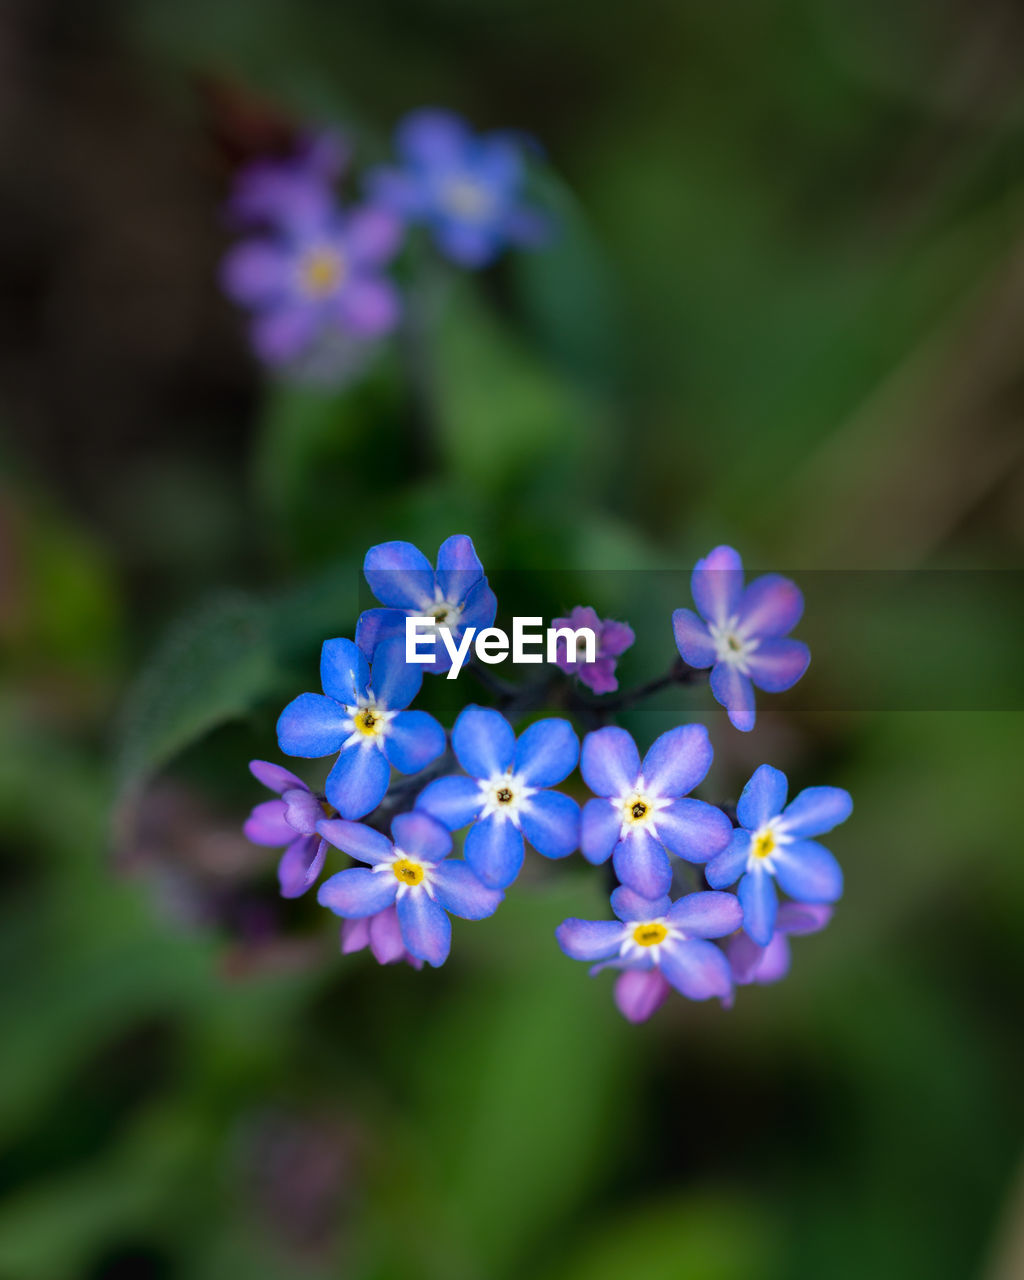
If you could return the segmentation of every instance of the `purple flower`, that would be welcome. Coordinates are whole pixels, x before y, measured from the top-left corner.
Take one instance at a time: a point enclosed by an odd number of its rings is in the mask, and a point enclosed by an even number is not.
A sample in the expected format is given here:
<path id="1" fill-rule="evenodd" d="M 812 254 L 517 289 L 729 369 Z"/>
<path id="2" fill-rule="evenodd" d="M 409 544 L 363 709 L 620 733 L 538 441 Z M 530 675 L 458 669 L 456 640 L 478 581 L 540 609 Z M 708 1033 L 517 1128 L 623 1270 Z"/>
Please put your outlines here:
<path id="1" fill-rule="evenodd" d="M 317 832 L 317 824 L 324 816 L 324 811 L 317 797 L 301 779 L 282 767 L 267 761 L 253 760 L 248 767 L 257 779 L 281 798 L 256 805 L 242 828 L 248 839 L 258 844 L 274 847 L 286 846 L 278 866 L 278 876 L 282 895 L 287 898 L 299 897 L 313 885 L 323 868 L 327 845 Z"/>
<path id="2" fill-rule="evenodd" d="M 399 540 L 371 546 L 364 559 L 364 576 L 375 597 L 386 607 L 364 611 L 357 622 L 356 641 L 369 660 L 382 640 L 405 635 L 406 617 L 433 617 L 436 633 L 446 629 L 457 646 L 467 626 L 483 629 L 493 624 L 497 608 L 496 598 L 489 586 L 470 537 L 455 534 L 444 541 L 438 551 L 436 571 L 415 545 Z M 451 668 L 451 658 L 439 634 L 435 635 L 435 660 L 417 665 L 420 669 L 442 674 Z"/>
<path id="3" fill-rule="evenodd" d="M 596 963 L 590 973 L 609 967 L 624 970 L 616 985 L 615 996 L 619 1009 L 630 1021 L 643 1021 L 657 1009 L 671 986 L 689 999 L 731 998 L 732 982 L 729 965 L 724 952 L 708 940 L 728 935 L 741 925 L 742 909 L 733 893 L 701 892 L 685 895 L 672 904 L 667 894 L 650 899 L 621 886 L 610 897 L 617 921 L 565 920 L 556 930 L 556 938 L 564 953 L 573 959 Z"/>
<path id="4" fill-rule="evenodd" d="M 396 907 L 390 906 L 372 916 L 344 920 L 341 929 L 341 954 L 350 954 L 368 947 L 379 964 L 383 965 L 405 961 L 416 969 L 422 969 L 423 961 L 408 951 L 402 938 Z"/>
<path id="5" fill-rule="evenodd" d="M 779 907 L 774 934 L 766 947 L 760 946 L 749 938 L 746 933 L 739 933 L 728 942 L 727 953 L 734 982 L 740 985 L 755 983 L 767 984 L 779 981 L 787 975 L 790 965 L 790 952 L 788 936 L 813 933 L 825 928 L 833 913 L 832 908 L 827 905 L 786 902 Z"/>
<path id="6" fill-rule="evenodd" d="M 683 660 L 694 668 L 712 668 L 710 682 L 713 696 L 726 710 L 734 727 L 749 732 L 755 724 L 754 686 L 766 692 L 780 692 L 791 688 L 803 675 L 810 661 L 810 651 L 803 642 L 783 638 L 799 621 L 803 611 L 803 593 L 790 581 L 776 574 L 762 575 L 745 588 L 740 554 L 728 546 L 719 546 L 695 566 L 690 583 L 699 616 L 686 608 L 673 612 L 673 628 L 677 647 Z"/>
<path id="7" fill-rule="evenodd" d="M 534 722 L 517 740 L 509 721 L 496 710 L 472 705 L 461 711 L 452 732 L 452 746 L 459 763 L 469 776 L 452 775 L 432 781 L 417 798 L 416 809 L 427 812 L 453 831 L 473 823 L 465 839 L 465 860 L 483 884 L 493 888 L 505 888 L 517 878 L 524 861 L 524 835 L 542 856 L 553 859 L 566 857 L 579 846 L 580 806 L 569 796 L 546 789 L 564 780 L 577 764 L 579 741 L 568 720 L 553 718 Z"/>
<path id="8" fill-rule="evenodd" d="M 421 109 L 406 116 L 395 134 L 400 167 L 382 168 L 368 175 L 372 199 L 410 221 L 428 226 L 441 253 L 461 266 L 475 268 L 487 265 L 508 245 L 537 245 L 550 237 L 549 219 L 521 203 L 525 176 L 522 141 L 507 133 L 475 134 L 458 115 L 439 109 Z"/>
<path id="9" fill-rule="evenodd" d="M 635 642 L 634 632 L 627 624 L 608 619 L 602 621 L 592 607 L 575 606 L 567 618 L 553 619 L 553 628 L 591 628 L 595 633 L 597 641 L 595 662 L 569 661 L 567 643 L 561 639 L 557 651 L 566 655 L 556 659 L 557 665 L 568 674 L 574 674 L 598 695 L 618 690 L 618 682 L 615 676 L 616 659 Z"/>
<path id="10" fill-rule="evenodd" d="M 303 137 L 294 155 L 259 159 L 241 168 L 235 177 L 227 204 L 227 215 L 234 225 L 244 227 L 263 226 L 275 229 L 288 228 L 298 229 L 321 224 L 331 216 L 335 202 L 332 186 L 345 167 L 348 159 L 348 148 L 337 134 L 325 132 Z"/>
<path id="11" fill-rule="evenodd" d="M 769 947 L 776 928 L 778 901 L 775 883 L 797 903 L 828 904 L 841 898 L 844 880 L 839 864 L 828 849 L 808 837 L 824 834 L 847 819 L 852 811 L 852 800 L 848 792 L 838 787 L 821 786 L 806 788 L 787 806 L 787 776 L 765 763 L 756 770 L 742 792 L 737 808 L 738 825 L 727 848 L 706 866 L 707 883 L 722 890 L 739 879 L 738 896 L 743 909 L 743 926 L 750 939 L 760 947 Z"/>
<path id="12" fill-rule="evenodd" d="M 241 242 L 226 253 L 221 272 L 222 286 L 229 297 L 253 313 L 251 337 L 258 356 L 272 366 L 286 365 L 308 355 L 319 344 L 342 335 L 352 339 L 374 339 L 388 332 L 397 324 L 400 308 L 399 292 L 381 270 L 398 249 L 401 226 L 392 214 L 378 208 L 364 207 L 283 228 L 279 234 Z"/>
<path id="13" fill-rule="evenodd" d="M 362 817 L 377 807 L 387 791 L 392 766 L 404 774 L 417 773 L 445 750 L 446 734 L 438 722 L 426 712 L 405 710 L 421 689 L 422 671 L 404 661 L 404 643 L 398 639 L 385 642 L 378 649 L 371 668 L 353 641 L 336 639 L 324 642 L 321 658 L 321 677 L 324 695 L 306 693 L 293 700 L 282 712 L 277 727 L 280 748 L 285 754 L 310 758 L 340 753 L 326 781 L 327 798 L 341 816 L 349 819 Z"/>
<path id="14" fill-rule="evenodd" d="M 492 916 L 504 896 L 502 892 L 484 887 L 463 860 L 449 860 L 452 844 L 450 832 L 440 823 L 422 811 L 397 815 L 391 825 L 393 840 L 363 824 L 337 819 L 320 822 L 319 831 L 331 844 L 370 866 L 347 869 L 327 879 L 318 890 L 318 902 L 350 921 L 376 916 L 393 905 L 403 946 L 413 956 L 439 967 L 450 952 L 451 927 L 447 912 L 472 921 Z"/>
<path id="15" fill-rule="evenodd" d="M 641 764 L 636 745 L 627 730 L 611 726 L 590 733 L 584 738 L 580 766 L 584 780 L 597 798 L 587 802 L 582 812 L 581 849 L 590 863 L 602 863 L 612 856 L 616 875 L 623 884 L 652 900 L 669 891 L 673 874 L 666 849 L 690 862 L 706 862 L 728 846 L 733 827 L 723 813 L 712 805 L 686 796 L 706 775 L 714 756 L 706 727 L 694 724 L 677 727 L 656 739 Z"/>

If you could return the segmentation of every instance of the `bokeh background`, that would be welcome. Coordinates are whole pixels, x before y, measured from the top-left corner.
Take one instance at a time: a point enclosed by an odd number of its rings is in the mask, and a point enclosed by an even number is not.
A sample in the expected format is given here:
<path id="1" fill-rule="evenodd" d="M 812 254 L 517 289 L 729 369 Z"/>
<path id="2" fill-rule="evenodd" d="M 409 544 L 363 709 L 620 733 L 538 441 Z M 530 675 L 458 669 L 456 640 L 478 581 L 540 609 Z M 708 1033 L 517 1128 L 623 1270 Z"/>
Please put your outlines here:
<path id="1" fill-rule="evenodd" d="M 1024 1274 L 1022 1123 L 1021 565 L 1024 540 L 1024 15 L 1010 0 L 738 0 L 731 4 L 408 0 L 342 5 L 286 0 L 7 1 L 0 15 L 0 701 L 0 1277 L 4 1280 L 321 1280 L 612 1280 L 1014 1279 Z M 273 722 L 283 701 L 312 685 L 320 640 L 352 632 L 365 547 L 398 536 L 432 549 L 454 531 L 471 533 L 489 569 L 508 571 L 502 616 L 592 602 L 635 623 L 639 643 L 619 667 L 626 683 L 650 677 L 672 656 L 664 607 L 686 602 L 686 567 L 720 541 L 803 582 L 815 660 L 804 683 L 763 710 L 753 736 L 735 734 L 702 690 L 680 691 L 627 721 L 642 738 L 688 714 L 712 727 L 717 798 L 734 796 L 753 765 L 770 758 L 799 785 L 835 781 L 855 793 L 855 817 L 830 842 L 847 869 L 848 893 L 828 933 L 796 942 L 794 972 L 780 987 L 743 989 L 733 1012 L 674 1001 L 639 1029 L 618 1018 L 607 981 L 560 957 L 550 933 L 564 914 L 600 915 L 606 884 L 580 862 L 531 868 L 492 922 L 457 926 L 450 964 L 423 974 L 338 955 L 335 921 L 311 902 L 281 903 L 268 853 L 245 844 L 238 827 L 259 793 L 244 763 L 274 753 Z M 511 257 L 480 279 L 448 274 L 416 379 L 390 347 L 357 384 L 336 394 L 271 384 L 247 353 L 243 323 L 216 291 L 230 166 L 305 121 L 338 121 L 372 158 L 403 111 L 427 102 L 451 106 L 482 127 L 521 126 L 542 141 L 565 234 L 549 252 Z"/>

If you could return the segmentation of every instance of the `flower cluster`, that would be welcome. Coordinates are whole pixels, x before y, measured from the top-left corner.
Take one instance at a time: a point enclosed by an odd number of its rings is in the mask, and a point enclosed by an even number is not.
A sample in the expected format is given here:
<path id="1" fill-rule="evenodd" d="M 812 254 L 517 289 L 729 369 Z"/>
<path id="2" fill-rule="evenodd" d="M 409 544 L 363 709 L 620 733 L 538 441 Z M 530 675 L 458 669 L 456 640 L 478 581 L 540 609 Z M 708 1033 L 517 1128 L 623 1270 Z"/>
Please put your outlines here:
<path id="1" fill-rule="evenodd" d="M 251 314 L 250 340 L 258 357 L 268 365 L 310 375 L 337 376 L 359 366 L 376 340 L 395 329 L 403 309 L 400 291 L 389 273 L 410 227 L 425 227 L 441 255 L 464 269 L 486 267 L 507 247 L 541 246 L 551 235 L 550 219 L 525 201 L 528 141 L 509 133 L 475 134 L 461 118 L 444 110 L 422 109 L 402 120 L 394 138 L 398 163 L 364 173 L 359 199 L 345 205 L 335 188 L 351 157 L 338 136 L 326 133 L 303 139 L 290 157 L 253 162 L 238 173 L 226 207 L 230 225 L 245 236 L 229 250 L 222 264 L 221 281 L 225 294 Z"/>
<path id="2" fill-rule="evenodd" d="M 633 643 L 633 630 L 581 606 L 555 625 L 590 626 L 599 640 L 595 660 L 581 665 L 560 654 L 535 683 L 494 684 L 481 669 L 470 666 L 502 706 L 465 705 L 448 731 L 428 711 L 410 708 L 428 675 L 449 670 L 445 656 L 426 666 L 405 661 L 405 619 L 427 617 L 457 640 L 466 628 L 491 626 L 498 604 L 470 538 L 457 534 L 441 544 L 435 566 L 409 542 L 386 542 L 367 551 L 363 574 L 380 605 L 361 614 L 352 639 L 328 639 L 321 652 L 321 693 L 303 693 L 286 706 L 278 721 L 278 746 L 290 757 L 333 757 L 322 796 L 278 764 L 254 760 L 251 771 L 279 797 L 255 806 L 244 830 L 257 843 L 284 848 L 278 872 L 283 895 L 296 897 L 317 883 L 331 847 L 356 861 L 320 883 L 317 901 L 342 918 L 342 952 L 369 948 L 378 962 L 441 965 L 451 949 L 451 916 L 474 921 L 492 916 L 524 868 L 529 849 L 551 861 L 579 852 L 592 865 L 610 862 L 617 883 L 609 899 L 614 920 L 565 919 L 554 934 L 566 957 L 618 971 L 614 997 L 624 1017 L 639 1022 L 655 1011 L 672 988 L 689 999 L 733 1001 L 736 986 L 777 981 L 789 970 L 789 937 L 823 929 L 844 886 L 835 856 L 816 839 L 846 820 L 853 807 L 848 792 L 833 786 L 810 786 L 789 800 L 786 776 L 766 763 L 753 772 L 734 809 L 692 795 L 705 784 L 715 759 L 710 733 L 703 724 L 682 724 L 658 736 L 642 755 L 630 732 L 606 720 L 647 693 L 672 682 L 691 683 L 711 667 L 711 689 L 735 726 L 748 732 L 754 722 L 753 685 L 768 692 L 791 687 L 809 664 L 807 646 L 785 637 L 802 613 L 802 595 L 792 582 L 771 574 L 744 585 L 740 557 L 724 546 L 699 561 L 690 584 L 697 612 L 678 608 L 671 619 L 679 656 L 668 676 L 616 698 L 615 660 Z M 289 176 L 278 174 L 259 191 L 260 199 L 288 203 L 293 197 Z M 589 799 L 562 790 L 577 768 Z M 580 741 L 573 719 L 588 725 L 598 722 Z M 579 693 L 574 676 L 600 696 Z M 458 834 L 462 858 L 451 857 Z"/>

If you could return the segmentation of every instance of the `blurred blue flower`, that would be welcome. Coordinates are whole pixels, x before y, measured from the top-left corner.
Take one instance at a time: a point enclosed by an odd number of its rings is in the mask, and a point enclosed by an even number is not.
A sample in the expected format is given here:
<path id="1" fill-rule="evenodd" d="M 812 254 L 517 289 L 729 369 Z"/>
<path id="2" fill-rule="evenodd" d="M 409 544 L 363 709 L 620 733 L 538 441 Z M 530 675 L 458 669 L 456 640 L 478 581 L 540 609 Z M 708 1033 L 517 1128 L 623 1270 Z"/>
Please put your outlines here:
<path id="1" fill-rule="evenodd" d="M 382 640 L 405 635 L 406 616 L 432 617 L 436 632 L 446 628 L 456 646 L 468 625 L 480 629 L 493 625 L 498 606 L 470 537 L 455 534 L 444 541 L 438 551 L 436 573 L 422 552 L 411 543 L 396 540 L 371 547 L 364 558 L 364 575 L 373 594 L 386 608 L 364 610 L 357 623 L 355 640 L 369 660 Z M 448 672 L 452 661 L 439 634 L 435 634 L 435 658 L 430 662 L 417 665 L 422 669 L 436 673 Z"/>
<path id="2" fill-rule="evenodd" d="M 837 901 L 843 892 L 843 874 L 831 851 L 808 837 L 824 834 L 847 819 L 852 811 L 852 797 L 842 788 L 823 786 L 804 788 L 787 807 L 788 782 L 784 774 L 765 763 L 757 769 L 745 787 L 737 807 L 738 825 L 727 848 L 706 866 L 707 883 L 719 889 L 732 885 L 739 877 L 738 897 L 743 908 L 743 927 L 750 939 L 760 947 L 768 947 L 775 933 L 778 908 L 776 884 L 787 894 L 800 903 L 821 904 Z"/>
<path id="3" fill-rule="evenodd" d="M 624 729 L 610 725 L 587 735 L 583 743 L 580 767 L 585 782 L 598 799 L 588 800 L 582 812 L 581 849 L 590 863 L 602 863 L 612 856 L 616 875 L 623 884 L 652 900 L 669 891 L 673 872 L 666 849 L 690 862 L 705 862 L 727 848 L 733 827 L 726 816 L 714 806 L 685 796 L 705 778 L 714 756 L 706 727 L 694 724 L 677 727 L 658 737 L 641 762 L 633 737 Z"/>
<path id="4" fill-rule="evenodd" d="M 774 932 L 768 946 L 759 946 L 744 932 L 738 933 L 728 944 L 727 953 L 734 981 L 737 985 L 774 983 L 785 977 L 790 968 L 790 951 L 788 937 L 818 932 L 827 925 L 833 913 L 829 905 L 786 902 L 779 907 Z"/>
<path id="5" fill-rule="evenodd" d="M 484 887 L 465 862 L 448 858 L 453 843 L 448 829 L 424 812 L 413 812 L 397 815 L 391 825 L 393 841 L 366 825 L 338 819 L 321 821 L 318 831 L 334 846 L 369 866 L 345 870 L 327 879 L 318 890 L 318 902 L 348 920 L 374 917 L 394 904 L 402 943 L 411 955 L 439 967 L 449 955 L 451 939 L 449 913 L 473 921 L 492 916 L 503 898 L 502 892 Z"/>
<path id="6" fill-rule="evenodd" d="M 489 265 L 506 246 L 536 246 L 551 238 L 550 219 L 521 202 L 524 182 L 523 140 L 509 133 L 475 134 L 459 116 L 445 110 L 428 108 L 409 113 L 398 127 L 395 140 L 401 166 L 378 169 L 367 177 L 372 199 L 410 221 L 428 226 L 440 251 L 453 262 L 470 269 Z"/>
<path id="7" fill-rule="evenodd" d="M 717 997 L 728 1001 L 733 990 L 729 964 L 723 951 L 709 940 L 731 934 L 741 923 L 742 911 L 735 894 L 703 891 L 686 895 L 672 903 L 666 894 L 651 899 L 619 886 L 610 897 L 616 921 L 565 920 L 556 930 L 556 938 L 564 953 L 573 959 L 595 963 L 592 974 L 608 967 L 624 970 L 616 984 L 615 996 L 619 1009 L 629 1021 L 642 1022 L 657 1009 L 671 986 L 691 1000 L 701 1000 Z"/>
<path id="8" fill-rule="evenodd" d="M 321 677 L 324 694 L 302 693 L 282 711 L 277 727 L 280 749 L 288 755 L 313 758 L 341 752 L 326 781 L 326 797 L 343 818 L 359 818 L 371 812 L 382 800 L 388 788 L 391 766 L 406 774 L 416 773 L 444 752 L 447 736 L 439 723 L 426 712 L 405 710 L 419 691 L 423 678 L 420 668 L 404 663 L 404 642 L 397 639 L 383 643 L 377 651 L 371 668 L 353 641 L 336 639 L 324 642 L 321 658 Z"/>
<path id="9" fill-rule="evenodd" d="M 393 329 L 400 315 L 400 297 L 394 284 L 382 271 L 397 250 L 402 235 L 399 221 L 385 210 L 368 206 L 343 212 L 337 207 L 321 218 L 284 225 L 274 234 L 243 241 L 229 250 L 222 263 L 221 282 L 227 296 L 252 313 L 251 338 L 256 354 L 270 366 L 287 366 L 310 356 L 321 344 L 337 343 L 339 335 L 354 342 L 374 340 Z"/>
<path id="10" fill-rule="evenodd" d="M 718 546 L 696 565 L 690 583 L 698 613 L 682 608 L 673 613 L 673 628 L 677 647 L 683 660 L 694 668 L 711 668 L 710 686 L 714 697 L 726 710 L 733 725 L 744 732 L 752 729 L 755 723 L 754 686 L 766 692 L 780 692 L 791 688 L 805 672 L 810 660 L 809 648 L 800 641 L 783 638 L 799 621 L 803 611 L 803 593 L 790 581 L 776 574 L 762 575 L 745 588 L 740 554 L 728 546 Z"/>
<path id="11" fill-rule="evenodd" d="M 567 618 L 555 618 L 551 627 L 572 629 L 589 628 L 595 632 L 597 642 L 595 662 L 575 661 L 568 659 L 566 642 L 560 638 L 556 651 L 560 656 L 556 658 L 556 665 L 568 674 L 573 674 L 598 695 L 618 690 L 615 669 L 617 658 L 635 642 L 635 634 L 628 624 L 609 619 L 601 620 L 593 607 L 575 606 Z"/>
<path id="12" fill-rule="evenodd" d="M 300 139 L 295 153 L 289 156 L 260 158 L 242 167 L 235 176 L 226 206 L 227 217 L 234 226 L 244 228 L 263 227 L 275 230 L 322 225 L 334 213 L 336 198 L 332 187 L 346 166 L 349 156 L 347 146 L 338 134 L 327 131 L 308 135 Z"/>
<path id="13" fill-rule="evenodd" d="M 268 761 L 252 760 L 248 767 L 257 779 L 281 798 L 256 805 L 242 828 L 248 839 L 258 844 L 273 847 L 285 847 L 277 870 L 282 895 L 287 898 L 300 896 L 312 886 L 323 868 L 327 845 L 317 832 L 317 824 L 324 816 L 324 811 L 317 797 L 303 781 L 286 769 Z"/>
<path id="14" fill-rule="evenodd" d="M 464 858 L 484 885 L 504 889 L 516 879 L 524 862 L 524 835 L 541 855 L 553 859 L 566 857 L 579 846 L 580 806 L 571 797 L 547 789 L 564 780 L 576 765 L 579 754 L 579 739 L 567 720 L 552 718 L 534 722 L 517 740 L 509 721 L 496 710 L 471 705 L 461 712 L 452 731 L 452 745 L 460 766 L 471 776 L 452 775 L 432 781 L 417 798 L 416 807 L 443 822 L 452 831 L 473 824 L 465 839 Z"/>

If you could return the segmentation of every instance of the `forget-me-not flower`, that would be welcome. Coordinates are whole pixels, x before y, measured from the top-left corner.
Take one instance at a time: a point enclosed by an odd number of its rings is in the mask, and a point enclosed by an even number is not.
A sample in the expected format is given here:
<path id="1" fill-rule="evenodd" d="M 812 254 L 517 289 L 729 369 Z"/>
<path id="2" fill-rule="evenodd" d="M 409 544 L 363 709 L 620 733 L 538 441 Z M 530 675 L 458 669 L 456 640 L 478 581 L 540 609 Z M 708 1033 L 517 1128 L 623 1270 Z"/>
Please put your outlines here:
<path id="1" fill-rule="evenodd" d="M 735 983 L 739 985 L 775 983 L 785 977 L 790 968 L 790 950 L 788 938 L 817 932 L 824 928 L 834 912 L 830 905 L 786 902 L 779 907 L 773 936 L 767 946 L 759 946 L 744 932 L 737 933 L 729 942 L 726 950 Z"/>
<path id="2" fill-rule="evenodd" d="M 686 795 L 706 777 L 714 755 L 706 727 L 692 723 L 669 731 L 657 738 L 642 761 L 631 735 L 621 727 L 607 726 L 585 736 L 579 765 L 585 782 L 598 798 L 587 801 L 582 813 L 581 848 L 585 858 L 597 865 L 612 855 L 615 872 L 621 883 L 652 900 L 669 891 L 673 873 L 666 849 L 689 862 L 705 862 L 727 848 L 733 828 L 721 810 Z"/>
<path id="3" fill-rule="evenodd" d="M 634 643 L 635 634 L 628 624 L 609 619 L 600 619 L 593 607 L 575 606 L 568 617 L 552 620 L 552 628 L 588 628 L 594 631 L 596 639 L 596 652 L 594 662 L 568 659 L 568 644 L 560 637 L 556 649 L 556 665 L 568 674 L 574 675 L 598 695 L 616 691 L 618 687 L 615 671 L 617 658 Z M 578 654 L 583 651 L 581 647 L 576 650 Z"/>
<path id="4" fill-rule="evenodd" d="M 447 828 L 426 813 L 413 811 L 396 816 L 391 825 L 393 840 L 363 824 L 338 819 L 321 821 L 319 831 L 333 845 L 370 866 L 349 869 L 333 875 L 319 887 L 318 902 L 348 920 L 372 917 L 394 905 L 402 942 L 409 954 L 438 967 L 450 954 L 451 926 L 448 913 L 470 920 L 479 920 L 494 914 L 504 893 L 483 886 L 465 861 L 449 859 L 453 841 Z"/>
<path id="5" fill-rule="evenodd" d="M 741 556 L 729 546 L 719 546 L 697 563 L 690 580 L 697 613 L 683 607 L 674 611 L 672 621 L 676 644 L 683 661 L 695 668 L 711 668 L 710 686 L 714 697 L 727 711 L 733 726 L 746 732 L 755 724 L 754 686 L 766 692 L 780 692 L 791 688 L 806 671 L 811 651 L 801 641 L 785 638 L 803 613 L 803 595 L 792 582 L 776 574 L 762 575 L 745 587 Z"/>
<path id="6" fill-rule="evenodd" d="M 315 828 L 325 814 L 318 798 L 302 780 L 285 768 L 268 761 L 252 760 L 249 766 L 251 773 L 262 783 L 278 795 L 278 799 L 263 802 L 254 807 L 244 825 L 244 833 L 249 840 L 261 845 L 285 848 L 277 868 L 282 896 L 289 898 L 301 896 L 312 886 L 323 868 L 327 845 Z"/>
<path id="7" fill-rule="evenodd" d="M 536 721 L 517 740 L 510 722 L 496 710 L 470 704 L 459 716 L 452 731 L 452 747 L 459 763 L 469 776 L 452 775 L 432 781 L 417 798 L 416 809 L 428 812 L 454 831 L 472 823 L 464 843 L 465 860 L 485 885 L 504 889 L 516 879 L 524 862 L 524 837 L 545 857 L 554 859 L 568 856 L 579 846 L 580 806 L 570 796 L 546 789 L 563 781 L 576 766 L 580 742 L 568 721 L 556 718 Z"/>
<path id="8" fill-rule="evenodd" d="M 776 885 L 799 903 L 828 904 L 841 898 L 844 876 L 832 852 L 809 837 L 825 834 L 847 819 L 852 811 L 852 798 L 845 789 L 827 786 L 806 787 L 786 806 L 788 781 L 782 772 L 764 763 L 758 768 L 744 788 L 737 806 L 738 826 L 727 848 L 709 863 L 706 869 L 707 882 L 720 890 L 732 885 L 739 877 L 738 896 L 743 908 L 743 928 L 752 941 L 764 948 L 770 944 L 776 928 L 778 901 Z"/>
<path id="9" fill-rule="evenodd" d="M 392 905 L 370 916 L 343 920 L 340 940 L 342 954 L 350 954 L 369 948 L 376 961 L 382 965 L 404 961 L 414 968 L 421 969 L 424 961 L 408 951 L 403 940 L 396 907 Z"/>
<path id="10" fill-rule="evenodd" d="M 440 723 L 426 712 L 406 710 L 421 688 L 422 670 L 405 662 L 403 641 L 394 639 L 379 646 L 371 666 L 353 641 L 338 638 L 324 642 L 321 658 L 321 678 L 324 694 L 302 693 L 282 711 L 277 727 L 280 749 L 289 755 L 314 758 L 341 752 L 326 781 L 326 798 L 343 818 L 361 818 L 377 807 L 388 789 L 391 765 L 406 775 L 417 772 L 442 754 L 447 740 Z"/>
<path id="11" fill-rule="evenodd" d="M 332 215 L 336 200 L 333 185 L 342 172 L 348 159 L 348 147 L 336 133 L 325 131 L 303 136 L 291 155 L 259 158 L 243 166 L 235 176 L 226 208 L 229 221 L 239 227 L 261 226 L 269 229 L 300 228 L 324 223 Z"/>

